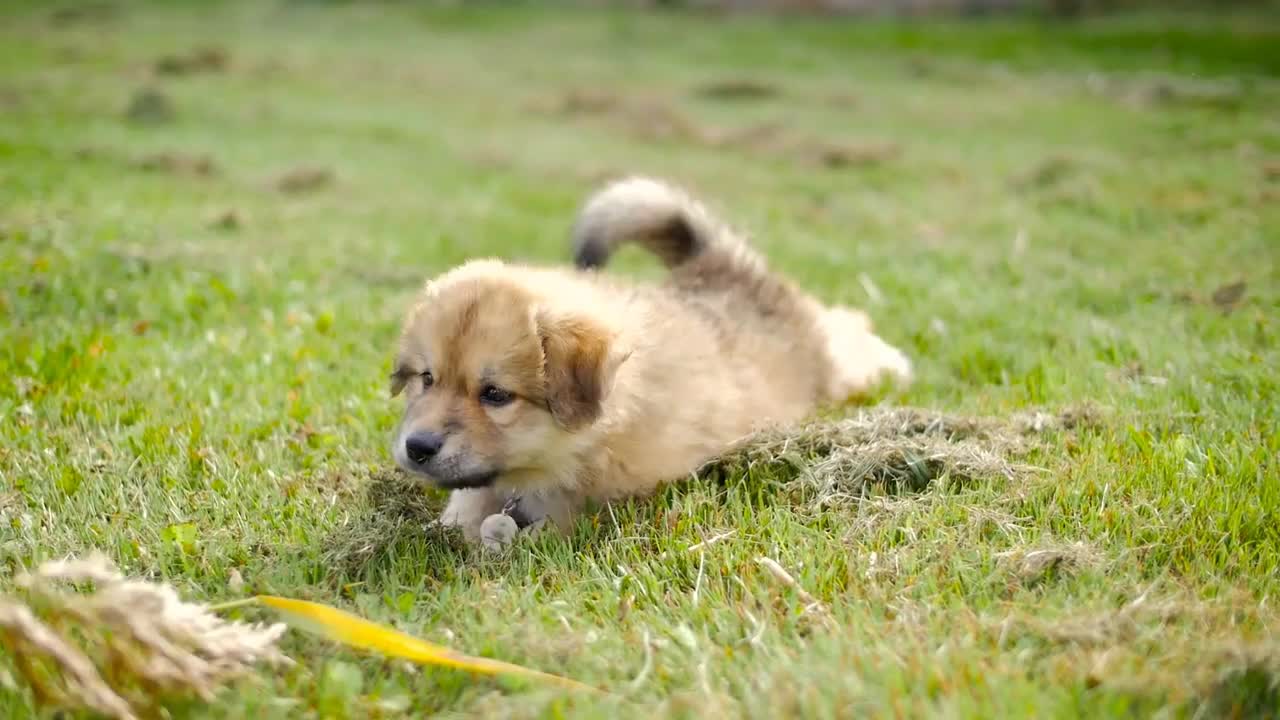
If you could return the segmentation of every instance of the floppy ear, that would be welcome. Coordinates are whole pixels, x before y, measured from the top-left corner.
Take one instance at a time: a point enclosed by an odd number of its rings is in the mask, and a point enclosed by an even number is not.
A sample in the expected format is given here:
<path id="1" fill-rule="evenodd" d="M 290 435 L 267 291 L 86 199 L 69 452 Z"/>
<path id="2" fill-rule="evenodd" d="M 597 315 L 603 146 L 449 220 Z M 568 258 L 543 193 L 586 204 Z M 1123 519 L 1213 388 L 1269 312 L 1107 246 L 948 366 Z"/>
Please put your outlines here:
<path id="1" fill-rule="evenodd" d="M 397 396 L 404 390 L 407 383 L 407 376 L 399 370 L 391 373 L 389 391 L 391 399 Z"/>
<path id="2" fill-rule="evenodd" d="M 539 312 L 536 322 L 543 353 L 547 403 L 551 413 L 558 423 L 571 430 L 588 425 L 600 416 L 604 399 L 611 388 L 617 369 L 629 355 L 616 348 L 613 338 L 601 328 L 581 318 L 552 318 Z"/>
<path id="3" fill-rule="evenodd" d="M 402 319 L 401 331 L 396 348 L 393 371 L 389 378 L 389 394 L 391 398 L 398 396 L 405 388 L 409 380 L 415 375 L 406 359 L 415 353 L 410 352 L 408 343 L 415 330 L 415 322 L 437 293 L 435 281 L 429 280 Z"/>

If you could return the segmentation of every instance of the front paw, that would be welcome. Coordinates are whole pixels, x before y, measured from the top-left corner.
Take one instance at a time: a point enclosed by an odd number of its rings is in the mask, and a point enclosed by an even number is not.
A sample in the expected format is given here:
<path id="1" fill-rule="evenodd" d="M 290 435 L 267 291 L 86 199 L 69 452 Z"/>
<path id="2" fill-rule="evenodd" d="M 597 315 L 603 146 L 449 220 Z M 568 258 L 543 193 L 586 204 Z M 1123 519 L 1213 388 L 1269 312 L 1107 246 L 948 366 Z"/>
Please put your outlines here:
<path id="1" fill-rule="evenodd" d="M 459 529 L 464 537 L 470 543 L 481 542 L 481 527 L 484 520 L 501 509 L 501 499 L 489 489 L 477 489 L 475 490 L 458 490 L 451 493 L 449 501 L 439 517 L 435 522 L 442 527 Z"/>
<path id="2" fill-rule="evenodd" d="M 427 528 L 432 529 L 455 530 L 459 532 L 467 543 L 473 544 L 481 541 L 481 528 L 484 521 L 472 518 L 464 519 L 455 513 L 442 513 L 441 515 L 427 524 Z"/>
<path id="3" fill-rule="evenodd" d="M 535 533 L 544 527 L 554 527 L 566 532 L 570 528 L 575 510 L 580 504 L 577 498 L 568 492 L 553 490 L 513 495 L 502 506 L 502 513 L 511 517 L 522 532 L 529 534 Z"/>
<path id="4" fill-rule="evenodd" d="M 521 530 L 514 518 L 507 514 L 498 513 L 488 516 L 481 524 L 479 532 L 481 544 L 485 550 L 496 552 L 504 550 L 510 545 Z"/>

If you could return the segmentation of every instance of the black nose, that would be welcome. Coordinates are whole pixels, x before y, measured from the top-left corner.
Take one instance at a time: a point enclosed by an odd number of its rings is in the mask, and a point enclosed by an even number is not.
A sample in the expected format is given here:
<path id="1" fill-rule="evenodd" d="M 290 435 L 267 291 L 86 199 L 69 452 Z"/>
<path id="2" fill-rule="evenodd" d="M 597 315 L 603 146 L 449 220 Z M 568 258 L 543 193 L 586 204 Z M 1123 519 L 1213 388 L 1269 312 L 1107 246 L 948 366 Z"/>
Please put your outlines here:
<path id="1" fill-rule="evenodd" d="M 408 459 L 418 465 L 424 464 L 434 457 L 440 450 L 444 443 L 444 437 L 437 433 L 426 431 L 420 431 L 412 434 L 405 440 L 405 448 Z"/>

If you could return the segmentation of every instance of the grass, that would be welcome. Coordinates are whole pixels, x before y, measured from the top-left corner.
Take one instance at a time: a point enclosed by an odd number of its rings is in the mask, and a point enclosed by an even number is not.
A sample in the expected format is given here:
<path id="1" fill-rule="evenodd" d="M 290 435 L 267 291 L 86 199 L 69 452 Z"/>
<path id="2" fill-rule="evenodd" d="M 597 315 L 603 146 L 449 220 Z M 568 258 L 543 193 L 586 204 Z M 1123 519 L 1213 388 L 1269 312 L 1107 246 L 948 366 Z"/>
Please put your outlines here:
<path id="1" fill-rule="evenodd" d="M 114 4 L 74 13 L 9 2 L 0 20 L 0 589 L 35 561 L 99 547 L 129 572 L 162 578 L 211 603 L 261 591 L 334 603 L 470 653 L 491 655 L 617 690 L 606 700 L 388 664 L 297 637 L 287 644 L 299 667 L 225 692 L 213 706 L 175 705 L 176 717 L 392 717 L 438 713 L 518 717 L 791 716 L 1273 716 L 1280 711 L 1280 417 L 1280 138 L 1276 24 L 1271 16 L 1118 17 L 1057 26 L 1008 21 L 961 24 L 839 23 L 542 9 L 288 2 L 231 4 Z M 867 306 L 886 336 L 917 360 L 919 384 L 884 403 L 931 408 L 996 429 L 1030 413 L 1097 407 L 1095 422 L 1046 429 L 1005 460 L 1016 472 L 952 473 L 953 465 L 902 460 L 920 482 L 869 482 L 853 492 L 824 492 L 815 472 L 852 473 L 858 453 L 827 463 L 821 442 L 762 459 L 739 458 L 684 484 L 582 521 L 572 537 L 526 543 L 503 558 L 483 557 L 421 526 L 442 498 L 402 494 L 386 448 L 398 409 L 384 387 L 400 311 L 424 278 L 477 254 L 562 263 L 574 208 L 602 178 L 636 170 L 685 182 L 753 236 L 776 265 L 828 300 Z M 631 252 L 610 271 L 657 278 L 656 265 Z M 30 697 L 0 688 L 0 714 L 28 717 Z M 796 582 L 787 585 L 759 557 L 771 558 Z"/>

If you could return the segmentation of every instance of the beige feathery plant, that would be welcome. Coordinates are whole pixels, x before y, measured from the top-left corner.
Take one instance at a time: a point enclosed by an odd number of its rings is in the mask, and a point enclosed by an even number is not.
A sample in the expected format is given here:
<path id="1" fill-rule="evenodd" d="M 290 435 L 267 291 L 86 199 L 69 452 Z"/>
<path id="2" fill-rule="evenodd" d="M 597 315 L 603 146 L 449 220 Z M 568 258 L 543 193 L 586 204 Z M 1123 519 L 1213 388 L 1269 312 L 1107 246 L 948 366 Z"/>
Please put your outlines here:
<path id="1" fill-rule="evenodd" d="M 292 663 L 276 646 L 286 627 L 283 623 L 268 626 L 224 620 L 205 606 L 183 601 L 171 586 L 124 578 L 106 557 L 95 552 L 86 558 L 50 562 L 16 579 L 25 603 L 13 598 L 0 599 L 0 640 L 19 674 L 27 681 L 40 705 L 91 711 L 114 719 L 131 720 L 166 699 L 195 696 L 208 701 L 227 683 L 246 674 L 257 664 L 286 665 Z"/>

